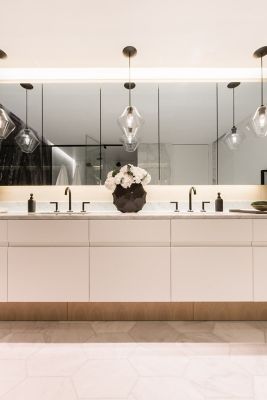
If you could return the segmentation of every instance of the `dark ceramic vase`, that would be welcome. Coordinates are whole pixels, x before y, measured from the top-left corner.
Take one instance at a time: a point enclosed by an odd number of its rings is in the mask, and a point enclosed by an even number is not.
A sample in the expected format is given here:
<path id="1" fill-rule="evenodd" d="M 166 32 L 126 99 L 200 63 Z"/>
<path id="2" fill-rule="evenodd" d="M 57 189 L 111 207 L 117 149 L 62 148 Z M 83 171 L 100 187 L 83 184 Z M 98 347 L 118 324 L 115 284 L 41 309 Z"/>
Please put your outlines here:
<path id="1" fill-rule="evenodd" d="M 143 187 L 142 183 L 138 184 L 134 183 L 128 188 L 124 188 L 120 185 L 117 185 L 113 193 L 113 202 L 118 210 L 124 213 L 137 212 L 142 209 L 146 202 L 146 192 Z"/>

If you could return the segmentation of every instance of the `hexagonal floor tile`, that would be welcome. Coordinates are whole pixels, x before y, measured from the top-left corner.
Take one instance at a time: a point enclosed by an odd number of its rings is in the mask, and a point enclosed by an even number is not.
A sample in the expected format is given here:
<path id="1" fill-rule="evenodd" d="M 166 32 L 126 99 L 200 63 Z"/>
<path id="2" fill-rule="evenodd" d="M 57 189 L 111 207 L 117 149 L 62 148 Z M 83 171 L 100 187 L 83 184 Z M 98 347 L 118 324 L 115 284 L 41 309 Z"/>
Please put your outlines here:
<path id="1" fill-rule="evenodd" d="M 137 375 L 135 371 L 127 360 L 119 359 L 114 360 L 90 360 L 73 376 L 73 380 L 77 393 L 80 398 L 123 398 L 127 398 L 131 390 L 137 379 Z"/>
<path id="2" fill-rule="evenodd" d="M 136 342 L 176 342 L 178 338 L 178 334 L 168 323 L 164 322 L 152 322 L 137 322 L 133 328 L 128 333 L 133 337 Z"/>

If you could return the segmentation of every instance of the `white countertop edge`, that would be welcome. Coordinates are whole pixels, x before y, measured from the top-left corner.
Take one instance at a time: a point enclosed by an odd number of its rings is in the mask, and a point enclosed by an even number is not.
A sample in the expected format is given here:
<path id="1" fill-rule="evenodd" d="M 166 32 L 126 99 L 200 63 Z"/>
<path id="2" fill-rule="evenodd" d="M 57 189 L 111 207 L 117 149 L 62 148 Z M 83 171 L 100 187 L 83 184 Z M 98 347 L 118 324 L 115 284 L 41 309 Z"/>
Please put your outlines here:
<path id="1" fill-rule="evenodd" d="M 186 212 L 181 212 L 177 213 L 173 212 L 147 212 L 131 213 L 109 212 L 88 212 L 84 214 L 76 213 L 72 213 L 68 214 L 64 213 L 44 213 L 46 212 L 38 213 L 39 212 L 34 213 L 16 212 L 0 213 L 0 220 L 52 220 L 118 220 L 137 220 L 135 219 L 143 220 L 190 219 L 267 219 L 267 214 L 252 214 L 228 212 L 208 212 L 204 213 L 198 212 L 194 212 L 190 213 Z"/>

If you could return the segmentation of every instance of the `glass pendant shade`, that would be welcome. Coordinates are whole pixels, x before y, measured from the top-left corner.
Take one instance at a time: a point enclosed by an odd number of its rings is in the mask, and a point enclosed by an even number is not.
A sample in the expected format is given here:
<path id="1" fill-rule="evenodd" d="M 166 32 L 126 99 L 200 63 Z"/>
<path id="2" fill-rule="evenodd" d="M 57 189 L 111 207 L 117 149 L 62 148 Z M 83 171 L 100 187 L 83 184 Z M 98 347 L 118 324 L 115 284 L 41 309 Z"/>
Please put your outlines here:
<path id="1" fill-rule="evenodd" d="M 6 111 L 2 108 L 0 108 L 0 140 L 6 139 L 9 135 L 15 128 L 16 127 L 14 123 L 10 118 Z"/>
<path id="2" fill-rule="evenodd" d="M 229 148 L 230 150 L 234 150 L 238 149 L 239 146 L 243 140 L 243 134 L 239 132 L 235 126 L 233 126 L 230 133 L 229 131 L 228 135 L 227 133 L 224 140 L 226 144 Z"/>
<path id="3" fill-rule="evenodd" d="M 127 138 L 134 138 L 136 135 L 140 127 L 143 125 L 144 121 L 143 119 L 136 108 L 137 107 L 131 106 L 127 106 L 121 115 L 118 119 L 118 123 L 124 134 Z"/>
<path id="4" fill-rule="evenodd" d="M 140 143 L 140 142 L 137 136 L 136 136 L 132 138 L 126 137 L 124 134 L 120 139 L 121 143 L 122 143 L 124 148 L 126 152 L 134 152 L 137 148 Z"/>
<path id="5" fill-rule="evenodd" d="M 15 138 L 16 142 L 20 148 L 22 152 L 27 153 L 31 153 L 36 149 L 40 142 L 33 131 L 32 130 L 28 128 L 23 128 L 18 134 Z"/>
<path id="6" fill-rule="evenodd" d="M 258 137 L 266 137 L 267 135 L 267 113 L 266 106 L 263 105 L 259 107 L 258 108 L 252 118 L 251 123 L 253 129 L 255 133 Z"/>

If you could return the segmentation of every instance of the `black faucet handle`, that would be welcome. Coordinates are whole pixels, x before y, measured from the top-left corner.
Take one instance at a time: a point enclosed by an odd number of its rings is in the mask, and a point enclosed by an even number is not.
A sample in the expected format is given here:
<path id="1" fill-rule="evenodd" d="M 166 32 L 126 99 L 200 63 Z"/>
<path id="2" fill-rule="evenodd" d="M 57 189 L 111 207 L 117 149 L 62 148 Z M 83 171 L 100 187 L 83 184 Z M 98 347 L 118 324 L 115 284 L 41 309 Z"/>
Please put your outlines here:
<path id="1" fill-rule="evenodd" d="M 85 204 L 90 204 L 90 202 L 88 201 L 84 201 L 86 202 L 82 202 L 82 211 L 80 212 L 86 212 L 85 208 Z"/>
<path id="2" fill-rule="evenodd" d="M 211 202 L 209 201 L 202 201 L 202 207 L 201 212 L 206 212 L 205 208 L 205 204 L 209 204 Z"/>
<path id="3" fill-rule="evenodd" d="M 50 202 L 50 204 L 55 204 L 55 208 L 54 212 L 59 212 L 58 207 L 58 202 L 54 201 L 55 202 Z"/>
<path id="4" fill-rule="evenodd" d="M 179 204 L 178 201 L 171 201 L 170 204 L 175 204 L 175 210 L 173 211 L 178 212 L 179 212 L 178 205 Z"/>

